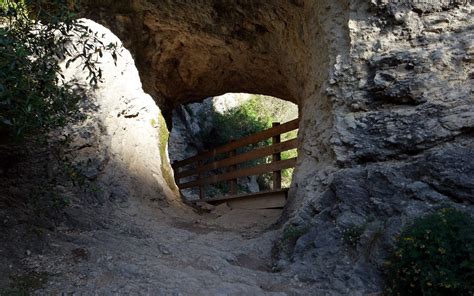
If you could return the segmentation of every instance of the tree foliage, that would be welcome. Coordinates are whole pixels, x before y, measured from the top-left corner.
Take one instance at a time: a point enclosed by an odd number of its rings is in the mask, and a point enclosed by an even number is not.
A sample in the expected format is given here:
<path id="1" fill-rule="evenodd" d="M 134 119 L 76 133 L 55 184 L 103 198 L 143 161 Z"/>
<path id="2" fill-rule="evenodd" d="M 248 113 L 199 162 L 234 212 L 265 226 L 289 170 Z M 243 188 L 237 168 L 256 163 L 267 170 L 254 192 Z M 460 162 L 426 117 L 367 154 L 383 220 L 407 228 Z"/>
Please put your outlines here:
<path id="1" fill-rule="evenodd" d="M 262 109 L 261 103 L 257 98 L 252 98 L 238 106 L 225 111 L 224 113 L 214 112 L 212 119 L 213 123 L 212 126 L 217 127 L 212 131 L 215 133 L 214 137 L 207 138 L 212 141 L 210 145 L 219 146 L 269 128 L 271 127 L 272 119 L 266 111 Z"/>
<path id="2" fill-rule="evenodd" d="M 211 149 L 259 132 L 271 128 L 273 122 L 285 122 L 293 119 L 297 117 L 297 108 L 293 108 L 291 103 L 276 98 L 260 95 L 252 95 L 249 100 L 245 101 L 241 104 L 222 113 L 216 111 L 212 112 L 210 118 L 207 114 L 201 121 L 211 120 L 212 129 L 204 130 L 200 137 L 204 145 L 207 149 Z M 289 187 L 291 183 L 293 172 L 293 168 L 282 170 L 282 187 Z M 266 140 L 243 148 L 238 148 L 238 153 L 248 151 L 256 147 L 271 145 L 271 139 Z M 261 186 L 269 188 L 271 183 L 271 174 L 261 175 L 259 181 Z M 281 160 L 297 157 L 297 152 L 295 148 L 281 153 Z M 271 156 L 263 158 L 247 162 L 247 165 L 253 165 L 271 162 Z M 296 138 L 297 134 L 296 130 L 281 135 L 281 141 L 285 141 L 291 139 Z"/>
<path id="3" fill-rule="evenodd" d="M 78 103 L 81 99 L 75 90 L 73 84 L 65 80 L 61 70 L 60 63 L 66 61 L 66 68 L 74 61 L 80 60 L 84 71 L 88 71 L 88 79 L 92 86 L 102 81 L 102 71 L 98 66 L 98 60 L 107 52 L 117 59 L 117 44 L 104 44 L 100 41 L 100 37 L 79 21 L 74 11 L 79 10 L 77 1 L 57 0 L 0 0 L 0 131 L 16 138 L 20 138 L 33 133 L 43 132 L 53 127 L 65 124 L 70 116 L 78 111 Z"/>

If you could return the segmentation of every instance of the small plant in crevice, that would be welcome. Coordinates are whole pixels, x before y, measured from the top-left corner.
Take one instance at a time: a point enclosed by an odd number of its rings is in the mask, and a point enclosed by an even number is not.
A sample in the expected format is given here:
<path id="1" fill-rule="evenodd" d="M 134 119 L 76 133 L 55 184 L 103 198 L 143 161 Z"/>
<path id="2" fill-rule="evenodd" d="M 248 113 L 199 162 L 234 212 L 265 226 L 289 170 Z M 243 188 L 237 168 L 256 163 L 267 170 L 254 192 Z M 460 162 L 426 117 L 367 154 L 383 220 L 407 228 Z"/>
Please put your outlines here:
<path id="1" fill-rule="evenodd" d="M 474 295 L 474 219 L 470 215 L 451 208 L 444 208 L 432 214 L 416 219 L 412 224 L 405 227 L 398 239 L 392 255 L 386 263 L 387 267 L 387 284 L 386 295 Z"/>
<path id="2" fill-rule="evenodd" d="M 307 227 L 296 227 L 292 225 L 291 225 L 287 227 L 286 227 L 283 232 L 283 237 L 281 238 L 285 241 L 291 241 L 296 240 L 302 235 L 308 231 Z"/>
<path id="3" fill-rule="evenodd" d="M 292 225 L 288 225 L 290 226 L 285 227 L 282 234 L 281 240 L 277 243 L 277 247 L 279 251 L 284 253 L 285 255 L 290 256 L 293 251 L 294 248 L 298 239 L 309 231 L 309 227 L 307 226 L 299 226 L 299 227 Z"/>
<path id="4" fill-rule="evenodd" d="M 39 289 L 44 286 L 47 282 L 50 274 L 43 272 L 30 272 L 32 273 L 24 274 L 20 275 L 10 276 L 10 282 L 9 286 L 3 289 L 0 289 L 0 295 L 10 296 L 17 295 L 31 295 L 35 290 Z"/>
<path id="5" fill-rule="evenodd" d="M 59 211 L 63 209 L 71 204 L 71 200 L 67 197 L 55 191 L 53 184 L 48 184 L 29 195 L 28 201 L 34 211 L 36 215 L 41 216 L 48 215 L 55 211 Z"/>
<path id="6" fill-rule="evenodd" d="M 354 248 L 356 247 L 359 242 L 361 237 L 364 232 L 365 228 L 365 225 L 361 226 L 356 225 L 347 228 L 341 231 L 343 238 L 344 243 Z"/>
<path id="7" fill-rule="evenodd" d="M 84 174 L 81 173 L 79 169 L 72 165 L 69 161 L 65 160 L 63 164 L 63 168 L 70 181 L 72 182 L 73 186 L 77 186 L 81 187 L 85 185 L 87 179 Z"/>
<path id="8" fill-rule="evenodd" d="M 71 182 L 73 187 L 75 187 L 80 190 L 87 195 L 93 196 L 97 198 L 100 194 L 104 193 L 104 189 L 101 187 L 97 181 L 89 178 L 82 172 L 81 168 L 87 167 L 87 163 L 79 163 L 73 164 L 67 157 L 59 159 L 61 169 L 64 174 L 65 179 L 62 181 Z M 64 205 L 66 206 L 70 205 L 72 201 L 67 198 L 65 199 L 69 201 Z"/>

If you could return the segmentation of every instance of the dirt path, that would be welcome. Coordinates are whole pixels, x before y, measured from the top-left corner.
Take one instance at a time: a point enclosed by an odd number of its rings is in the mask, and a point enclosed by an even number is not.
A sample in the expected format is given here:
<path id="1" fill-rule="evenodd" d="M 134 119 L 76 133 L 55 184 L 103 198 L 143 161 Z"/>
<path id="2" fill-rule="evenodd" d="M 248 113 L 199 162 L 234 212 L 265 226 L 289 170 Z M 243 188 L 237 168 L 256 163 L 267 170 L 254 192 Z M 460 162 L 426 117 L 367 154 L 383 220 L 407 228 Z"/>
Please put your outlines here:
<path id="1" fill-rule="evenodd" d="M 270 255 L 273 242 L 278 234 L 276 230 L 262 232 L 280 213 L 273 211 L 264 211 L 253 213 L 246 211 L 228 211 L 219 218 L 215 214 L 199 215 L 188 213 L 189 219 L 179 218 L 174 210 L 169 208 L 165 211 L 151 208 L 136 201 L 130 201 L 129 207 L 117 209 L 108 229 L 80 232 L 64 229 L 51 245 L 53 251 L 48 254 L 29 256 L 25 262 L 31 269 L 49 274 L 47 284 L 35 294 L 54 295 L 130 295 L 308 295 L 305 285 L 289 274 L 272 272 Z M 220 223 L 220 221 L 234 221 L 231 223 Z"/>

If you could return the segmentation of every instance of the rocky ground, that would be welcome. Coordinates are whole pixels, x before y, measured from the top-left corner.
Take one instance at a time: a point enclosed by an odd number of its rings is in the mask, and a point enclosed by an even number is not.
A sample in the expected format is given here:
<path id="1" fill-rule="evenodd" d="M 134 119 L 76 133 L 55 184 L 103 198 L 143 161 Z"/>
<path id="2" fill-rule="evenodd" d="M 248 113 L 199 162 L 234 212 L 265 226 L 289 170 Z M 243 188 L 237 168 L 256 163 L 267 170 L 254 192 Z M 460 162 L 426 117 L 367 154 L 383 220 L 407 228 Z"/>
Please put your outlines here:
<path id="1" fill-rule="evenodd" d="M 58 173 L 51 149 L 28 149 L 22 154 L 11 153 L 7 156 L 12 162 L 8 168 L 2 158 L 0 204 L 0 295 L 144 295 L 311 295 L 309 284 L 301 281 L 294 274 L 275 269 L 272 253 L 274 244 L 280 239 L 281 231 L 276 224 L 282 210 L 232 210 L 224 204 L 216 207 L 204 204 L 197 209 L 182 205 L 165 206 L 158 199 L 148 200 L 140 196 L 133 195 L 118 199 L 112 194 L 105 198 L 90 187 L 91 183 L 72 185 L 70 177 Z M 72 199 L 65 205 L 51 205 L 54 191 Z M 43 189 L 47 189 L 43 195 L 34 196 Z M 47 175 L 48 167 L 52 172 L 51 177 Z M 56 203 L 63 199 L 58 196 Z"/>
<path id="2" fill-rule="evenodd" d="M 204 205 L 197 209 L 186 206 L 166 206 L 157 199 L 149 200 L 133 195 L 118 199 L 111 194 L 106 198 L 86 184 L 73 186 L 70 178 L 58 173 L 53 167 L 51 178 L 47 175 L 48 167 L 55 166 L 56 159 L 51 156 L 51 151 L 43 148 L 27 150 L 24 154 L 9 153 L 8 158 L 13 161 L 7 169 L 3 158 L 0 179 L 2 187 L 0 194 L 0 295 L 139 295 L 310 295 L 308 284 L 301 281 L 292 274 L 275 269 L 272 253 L 274 243 L 280 239 L 281 231 L 276 224 L 282 210 L 232 210 L 224 204 L 216 207 Z M 72 198 L 66 205 L 51 205 L 53 191 Z M 41 195 L 34 195 L 43 188 L 48 189 Z"/>
<path id="3" fill-rule="evenodd" d="M 179 219 L 173 209 L 163 210 L 151 207 L 137 200 L 132 199 L 125 206 L 117 208 L 108 220 L 106 228 L 98 228 L 86 231 L 65 227 L 54 233 L 48 244 L 47 251 L 42 254 L 30 254 L 23 259 L 27 270 L 46 275 L 47 280 L 44 286 L 36 291 L 35 295 L 60 295 L 64 293 L 68 295 L 204 295 L 311 295 L 308 285 L 289 273 L 272 271 L 271 249 L 278 235 L 278 230 L 262 231 L 277 219 L 279 213 L 271 212 L 254 213 L 216 210 L 211 213 L 200 215 L 192 213 L 179 213 Z M 229 218 L 234 218 L 235 225 L 218 223 Z"/>

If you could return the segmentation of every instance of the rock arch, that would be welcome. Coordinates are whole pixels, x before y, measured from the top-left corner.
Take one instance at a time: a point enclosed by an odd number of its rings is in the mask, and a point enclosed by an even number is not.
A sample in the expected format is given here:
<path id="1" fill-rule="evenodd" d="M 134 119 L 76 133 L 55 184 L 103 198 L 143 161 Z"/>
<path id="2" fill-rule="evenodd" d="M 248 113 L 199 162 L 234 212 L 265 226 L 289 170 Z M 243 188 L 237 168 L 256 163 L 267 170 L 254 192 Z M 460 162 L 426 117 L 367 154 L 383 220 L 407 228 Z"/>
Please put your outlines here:
<path id="1" fill-rule="evenodd" d="M 473 5 L 454 1 L 400 3 L 396 1 L 310 1 L 301 0 L 250 1 L 238 0 L 168 1 L 135 0 L 131 1 L 103 1 L 99 4 L 89 4 L 87 16 L 111 28 L 121 39 L 134 56 L 146 92 L 150 93 L 166 115 L 177 104 L 201 100 L 205 97 L 230 92 L 244 92 L 268 94 L 298 103 L 301 111 L 299 160 L 292 190 L 293 199 L 288 208 L 291 224 L 306 231 L 292 247 L 290 254 L 280 254 L 282 267 L 291 258 L 294 262 L 290 267 L 307 280 L 321 282 L 322 290 L 342 294 L 349 292 L 364 294 L 380 291 L 383 281 L 380 270 L 397 232 L 404 223 L 444 203 L 473 211 L 474 182 L 474 164 L 464 160 L 474 158 L 472 131 L 474 127 L 474 112 L 472 98 L 472 22 L 469 14 Z M 364 227 L 353 254 L 348 251 L 340 231 L 352 227 Z"/>
<path id="2" fill-rule="evenodd" d="M 178 104 L 202 100 L 206 97 L 231 92 L 242 92 L 266 94 L 292 101 L 305 110 L 300 131 L 302 141 L 310 144 L 300 146 L 304 151 L 301 163 L 313 170 L 317 169 L 318 163 L 311 155 L 334 160 L 334 154 L 329 147 L 333 116 L 331 103 L 325 89 L 331 64 L 335 62 L 337 56 L 346 56 L 349 47 L 348 20 L 348 5 L 343 1 L 274 1 L 270 2 L 252 1 L 207 1 L 156 2 L 142 1 L 124 2 L 120 5 L 96 4 L 90 4 L 88 16 L 112 29 L 123 41 L 125 46 L 132 52 L 146 92 L 150 93 L 166 116 Z M 306 130 L 309 125 L 312 131 Z"/>

